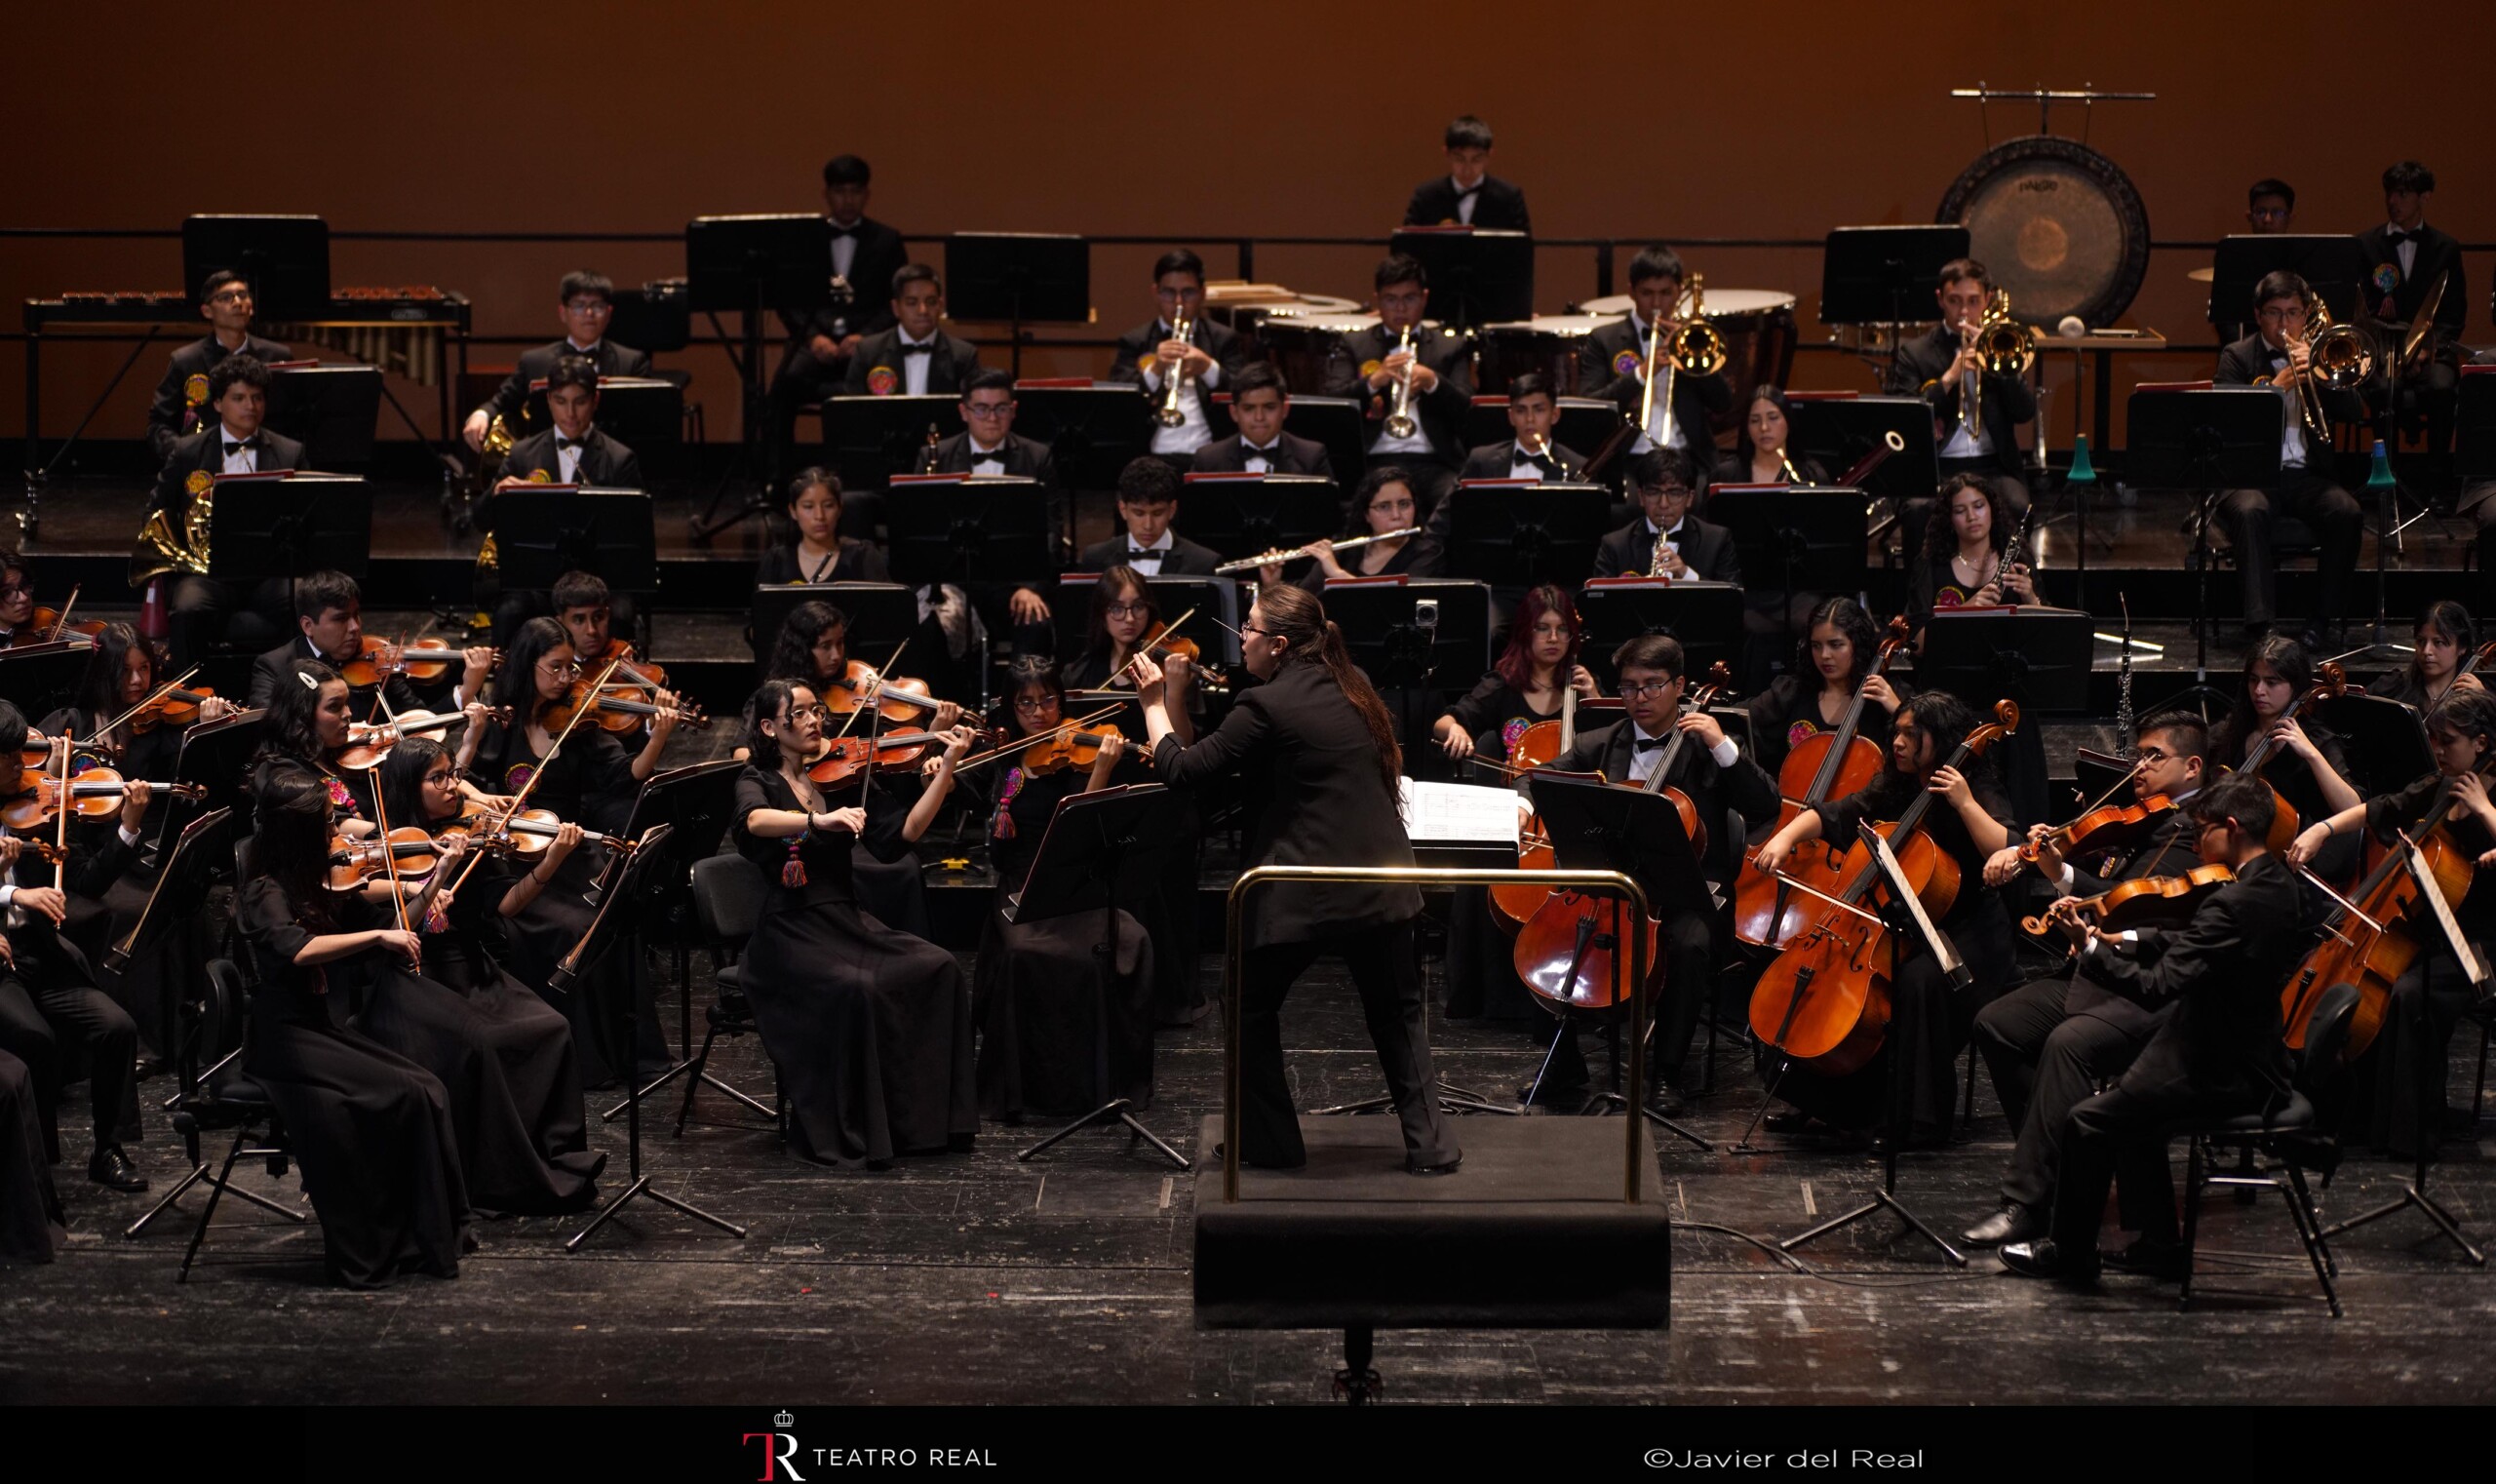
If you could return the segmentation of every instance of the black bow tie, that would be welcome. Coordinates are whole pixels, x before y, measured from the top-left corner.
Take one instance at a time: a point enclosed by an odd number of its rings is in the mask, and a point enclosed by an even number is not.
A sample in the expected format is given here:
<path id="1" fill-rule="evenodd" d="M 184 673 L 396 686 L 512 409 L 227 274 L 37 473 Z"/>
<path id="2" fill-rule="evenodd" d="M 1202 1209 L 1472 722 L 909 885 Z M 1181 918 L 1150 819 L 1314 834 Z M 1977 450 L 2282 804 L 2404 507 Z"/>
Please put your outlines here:
<path id="1" fill-rule="evenodd" d="M 1279 443 L 1263 448 L 1243 445 L 1244 455 L 1249 458 L 1261 458 L 1271 462 L 1279 453 Z"/>
<path id="2" fill-rule="evenodd" d="M 1533 465 L 1547 474 L 1557 473 L 1557 466 L 1553 458 L 1545 453 L 1519 454 L 1520 461 Z"/>
<path id="3" fill-rule="evenodd" d="M 1643 753 L 1667 746 L 1672 739 L 1668 735 L 1649 738 L 1636 738 L 1634 744 L 1636 752 Z"/>
<path id="4" fill-rule="evenodd" d="M 2405 242 L 2415 239 L 2420 233 L 2395 228 L 2387 229 L 2386 240 L 2388 245 L 2396 247 Z"/>
<path id="5" fill-rule="evenodd" d="M 834 241 L 845 239 L 856 239 L 860 234 L 860 227 L 856 225 L 844 227 L 834 223 L 831 228 L 831 236 Z"/>
<path id="6" fill-rule="evenodd" d="M 259 441 L 255 437 L 238 442 L 234 441 L 226 441 L 223 445 L 225 455 L 231 456 L 246 450 L 258 450 L 261 446 Z"/>
<path id="7" fill-rule="evenodd" d="M 1144 559 L 1159 561 L 1169 554 L 1162 550 L 1139 548 L 1131 546 L 1126 553 L 1130 561 Z"/>
<path id="8" fill-rule="evenodd" d="M 1456 194 L 1459 200 L 1478 196 L 1483 188 L 1478 184 L 1472 187 L 1459 188 Z"/>
<path id="9" fill-rule="evenodd" d="M 903 343 L 900 348 L 904 355 L 931 354 L 936 344 L 932 341 L 917 343 Z"/>
<path id="10" fill-rule="evenodd" d="M 585 447 L 585 441 L 566 438 L 559 434 L 556 440 L 557 450 L 562 451 L 581 449 Z"/>
<path id="11" fill-rule="evenodd" d="M 973 462 L 1003 461 L 1006 455 L 1006 448 L 1001 445 L 993 450 L 981 450 L 975 448 L 971 449 L 969 456 Z"/>

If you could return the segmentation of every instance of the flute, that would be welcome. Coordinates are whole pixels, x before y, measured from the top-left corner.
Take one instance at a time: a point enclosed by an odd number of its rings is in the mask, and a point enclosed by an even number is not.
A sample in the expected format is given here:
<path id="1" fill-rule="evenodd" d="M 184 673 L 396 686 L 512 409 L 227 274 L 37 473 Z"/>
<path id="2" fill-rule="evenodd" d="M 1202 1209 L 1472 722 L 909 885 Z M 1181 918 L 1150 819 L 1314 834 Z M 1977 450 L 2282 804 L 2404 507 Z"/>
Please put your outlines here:
<path id="1" fill-rule="evenodd" d="M 1248 558 L 1218 565 L 1214 571 L 1218 574 L 1225 574 L 1288 561 L 1306 555 L 1305 546 L 1286 549 L 1275 549 Z M 1376 542 L 1400 539 L 1419 534 L 1423 527 L 1417 526 L 1388 532 L 1340 540 L 1328 543 L 1332 552 L 1341 553 Z"/>

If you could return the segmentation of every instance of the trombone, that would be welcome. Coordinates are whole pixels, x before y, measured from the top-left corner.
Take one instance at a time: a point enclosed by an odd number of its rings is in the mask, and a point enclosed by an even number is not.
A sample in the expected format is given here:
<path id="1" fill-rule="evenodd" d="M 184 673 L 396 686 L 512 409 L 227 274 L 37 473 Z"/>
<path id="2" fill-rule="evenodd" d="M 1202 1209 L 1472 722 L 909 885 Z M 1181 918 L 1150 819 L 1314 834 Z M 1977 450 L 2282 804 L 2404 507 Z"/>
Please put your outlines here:
<path id="1" fill-rule="evenodd" d="M 2327 446 L 2332 438 L 2329 413 L 2323 399 L 2326 392 L 2352 391 L 2365 381 L 2373 369 L 2374 353 L 2359 327 L 2334 323 L 2320 295 L 2307 295 L 2309 320 L 2301 342 L 2309 352 L 2306 372 L 2298 378 L 2295 395 L 2303 422 L 2311 435 Z M 2277 385 L 2276 375 L 2262 378 L 2262 385 Z M 2292 342 L 2283 336 L 2283 348 Z"/>
<path id="2" fill-rule="evenodd" d="M 2035 361 L 2038 339 L 2035 330 L 2011 321 L 2008 292 L 1997 289 L 1990 294 L 1985 312 L 1973 330 L 1963 331 L 1963 344 L 1979 351 L 1980 370 L 1963 374 L 1960 424 L 1971 437 L 1980 432 L 1982 376 L 2024 376 Z"/>
<path id="3" fill-rule="evenodd" d="M 1694 272 L 1666 314 L 1656 317 L 1650 326 L 1638 426 L 1648 434 L 1649 442 L 1658 448 L 1669 444 L 1674 436 L 1673 391 L 1676 375 L 1711 376 L 1723 369 L 1730 355 L 1725 339 L 1706 320 L 1703 298 L 1703 275 Z M 1659 381 L 1664 421 L 1658 430 L 1653 420 L 1659 395 Z M 1668 339 L 1662 332 L 1667 318 L 1682 321 Z M 1686 300 L 1689 307 L 1686 315 L 1681 311 Z"/>
<path id="4" fill-rule="evenodd" d="M 1411 357 L 1400 372 L 1391 409 L 1384 422 L 1384 430 L 1389 436 L 1400 439 L 1412 437 L 1418 429 L 1418 423 L 1412 413 L 1414 368 L 1418 361 L 1413 342 L 1413 328 L 1409 326 L 1402 331 L 1397 350 Z"/>
<path id="5" fill-rule="evenodd" d="M 1155 421 L 1163 427 L 1178 427 L 1185 423 L 1186 415 L 1181 400 L 1184 378 L 1184 357 L 1172 364 L 1166 375 L 1164 394 L 1154 413 Z M 1171 338 L 1189 345 L 1194 326 L 1192 321 L 1183 314 L 1174 321 Z"/>

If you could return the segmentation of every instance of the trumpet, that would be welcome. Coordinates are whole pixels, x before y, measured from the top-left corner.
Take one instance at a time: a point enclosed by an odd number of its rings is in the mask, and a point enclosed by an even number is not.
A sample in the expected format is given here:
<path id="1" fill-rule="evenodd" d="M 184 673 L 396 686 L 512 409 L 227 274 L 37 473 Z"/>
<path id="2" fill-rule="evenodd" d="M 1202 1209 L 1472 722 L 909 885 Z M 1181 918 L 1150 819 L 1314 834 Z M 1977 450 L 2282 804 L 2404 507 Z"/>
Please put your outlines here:
<path id="1" fill-rule="evenodd" d="M 1227 574 L 1277 564 L 1303 556 L 1306 552 L 1305 547 L 1271 549 L 1254 556 L 1218 565 L 1214 571 L 1218 574 Z M 1331 552 L 1340 553 L 1377 542 L 1397 540 L 1417 535 L 1423 527 L 1418 526 L 1387 532 L 1328 542 Z"/>
<path id="2" fill-rule="evenodd" d="M 1674 439 L 1673 385 L 1678 375 L 1712 376 L 1722 370 L 1730 356 L 1727 342 L 1705 318 L 1702 274 L 1693 273 L 1666 315 L 1659 315 L 1651 323 L 1647 349 L 1645 385 L 1637 424 L 1648 433 L 1650 443 L 1661 447 Z M 1681 323 L 1668 338 L 1661 333 L 1665 319 L 1679 319 Z M 1653 420 L 1660 394 L 1664 423 L 1658 429 Z"/>
<path id="3" fill-rule="evenodd" d="M 1157 424 L 1166 427 L 1178 427 L 1186 422 L 1186 414 L 1181 403 L 1184 380 L 1184 358 L 1172 365 L 1166 374 L 1164 394 L 1154 414 Z M 1182 315 L 1173 324 L 1172 338 L 1184 344 L 1190 343 L 1194 322 Z"/>
<path id="4" fill-rule="evenodd" d="M 1413 393 L 1415 361 L 1408 361 L 1399 375 L 1391 409 L 1384 423 L 1387 435 L 1400 439 L 1412 437 L 1419 428 L 1411 410 Z M 1398 345 L 1398 353 L 1414 354 L 1412 327 L 1407 326 L 1401 333 Z"/>
<path id="5" fill-rule="evenodd" d="M 2310 435 L 2328 444 L 2331 438 L 2330 417 L 2322 397 L 2326 391 L 2352 391 L 2367 379 L 2373 368 L 2374 355 L 2363 333 L 2355 326 L 2334 323 L 2320 296 L 2308 295 L 2309 321 L 2301 342 L 2308 351 L 2306 373 L 2298 378 L 2295 395 L 2303 421 Z M 2277 385 L 2276 376 L 2263 378 L 2262 384 Z"/>

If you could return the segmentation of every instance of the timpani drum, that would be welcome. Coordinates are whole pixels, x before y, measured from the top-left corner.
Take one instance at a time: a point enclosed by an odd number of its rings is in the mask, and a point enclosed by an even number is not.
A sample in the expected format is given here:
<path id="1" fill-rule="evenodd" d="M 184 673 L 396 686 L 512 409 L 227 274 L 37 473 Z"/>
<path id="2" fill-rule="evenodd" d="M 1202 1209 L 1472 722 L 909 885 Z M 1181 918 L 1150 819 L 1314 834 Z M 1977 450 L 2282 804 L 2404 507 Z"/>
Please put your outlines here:
<path id="1" fill-rule="evenodd" d="M 1268 351 L 1290 392 L 1300 395 L 1323 395 L 1329 356 L 1346 336 L 1368 331 L 1380 322 L 1375 313 L 1310 313 L 1288 310 L 1268 314 L 1256 328 L 1259 339 Z"/>
<path id="2" fill-rule="evenodd" d="M 1738 425 L 1745 412 L 1751 392 L 1761 384 L 1787 386 L 1796 345 L 1795 295 L 1775 291 L 1710 288 L 1705 293 L 1706 317 L 1727 341 L 1729 359 L 1726 372 L 1734 390 L 1733 410 L 1717 420 L 1720 433 Z M 1605 323 L 1626 317 L 1633 306 L 1630 296 L 1623 293 L 1586 301 L 1579 308 Z"/>
<path id="3" fill-rule="evenodd" d="M 1595 313 L 1539 315 L 1527 321 L 1489 324 L 1476 332 L 1475 387 L 1484 395 L 1503 395 L 1511 378 L 1527 371 L 1539 371 L 1551 380 L 1555 397 L 1578 395 L 1578 353 L 1585 337 L 1619 316 Z"/>

